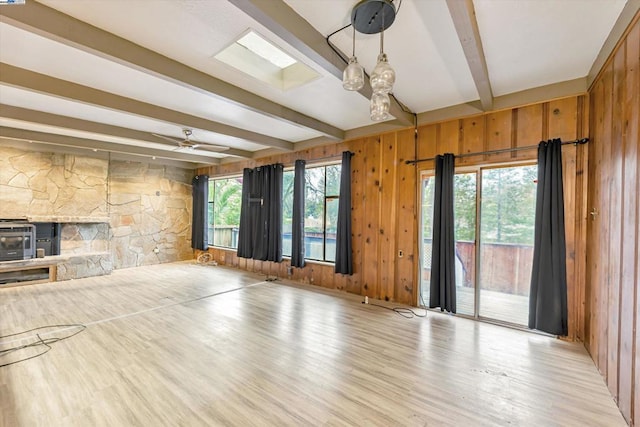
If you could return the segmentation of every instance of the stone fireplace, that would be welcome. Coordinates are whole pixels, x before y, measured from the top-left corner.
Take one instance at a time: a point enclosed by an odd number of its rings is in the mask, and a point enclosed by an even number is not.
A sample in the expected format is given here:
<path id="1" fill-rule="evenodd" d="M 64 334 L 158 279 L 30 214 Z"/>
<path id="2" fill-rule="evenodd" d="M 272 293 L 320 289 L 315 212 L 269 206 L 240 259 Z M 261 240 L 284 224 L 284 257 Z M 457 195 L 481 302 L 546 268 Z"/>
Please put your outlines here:
<path id="1" fill-rule="evenodd" d="M 53 263 L 56 268 L 56 280 L 62 280 L 108 274 L 115 268 L 125 268 L 194 258 L 191 246 L 191 181 L 193 174 L 191 170 L 151 163 L 111 160 L 107 153 L 96 153 L 95 157 L 56 153 L 46 153 L 8 146 L 0 146 L 0 219 L 18 219 L 25 222 L 39 224 L 50 223 L 40 226 L 50 234 L 40 242 L 41 248 L 51 248 L 51 254 L 41 259 L 24 260 L 34 263 Z M 58 254 L 54 255 L 56 244 L 52 237 L 59 237 Z M 0 262 L 0 271 L 7 268 L 7 262 Z"/>

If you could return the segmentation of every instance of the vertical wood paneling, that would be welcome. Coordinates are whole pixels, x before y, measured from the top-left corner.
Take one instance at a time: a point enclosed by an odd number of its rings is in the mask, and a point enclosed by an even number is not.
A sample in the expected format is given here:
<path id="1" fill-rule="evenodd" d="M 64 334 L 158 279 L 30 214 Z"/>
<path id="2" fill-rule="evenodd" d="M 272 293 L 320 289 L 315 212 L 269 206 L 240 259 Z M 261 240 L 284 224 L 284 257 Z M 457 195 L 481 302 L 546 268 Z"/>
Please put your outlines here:
<path id="1" fill-rule="evenodd" d="M 435 157 L 439 153 L 437 150 L 437 137 L 439 125 L 435 124 L 420 127 L 418 131 L 418 158 L 422 159 Z"/>
<path id="2" fill-rule="evenodd" d="M 396 140 L 397 133 L 390 133 L 382 136 L 381 148 L 382 158 L 380 172 L 381 179 L 380 190 L 379 216 L 380 220 L 379 231 L 379 276 L 380 286 L 378 298 L 389 301 L 394 299 L 395 281 L 396 252 L 395 248 L 397 196 L 397 154 L 398 144 Z"/>
<path id="3" fill-rule="evenodd" d="M 618 50 L 613 62 L 612 85 L 612 107 L 611 122 L 609 178 L 609 231 L 608 278 L 609 282 L 608 293 L 607 363 L 607 384 L 612 395 L 618 401 L 618 357 L 619 333 L 620 321 L 619 317 L 620 303 L 620 264 L 622 221 L 622 201 L 625 195 L 619 190 L 623 188 L 622 151 L 622 118 L 623 114 L 622 99 L 624 88 L 624 78 L 625 48 Z M 617 349 L 611 352 L 610 349 Z"/>
<path id="4" fill-rule="evenodd" d="M 640 288 L 638 275 L 639 255 L 639 200 L 640 179 L 638 171 L 640 160 L 639 146 L 640 90 L 640 25 L 636 16 L 635 23 L 615 51 L 590 90 L 592 102 L 590 127 L 592 140 L 589 166 L 588 209 L 596 208 L 601 214 L 594 220 L 589 220 L 587 231 L 588 256 L 585 292 L 587 307 L 585 330 L 589 340 L 585 343 L 625 418 L 632 425 L 637 425 L 640 414 L 640 367 L 638 352 L 640 321 L 638 313 L 640 306 Z"/>
<path id="5" fill-rule="evenodd" d="M 542 104 L 536 104 L 523 107 L 517 109 L 517 117 L 518 115 L 516 138 L 516 147 L 522 147 L 536 145 L 543 139 L 542 133 L 543 125 L 543 118 L 542 120 L 543 109 Z M 526 159 L 536 155 L 536 149 L 532 150 L 524 150 L 515 152 L 516 158 L 520 159 L 524 158 Z"/>
<path id="6" fill-rule="evenodd" d="M 505 110 L 491 113 L 487 115 L 486 122 L 486 128 L 485 151 L 511 148 L 512 144 L 512 110 Z M 507 152 L 506 153 L 487 155 L 485 157 L 485 161 L 489 162 L 510 161 L 513 153 Z"/>
<path id="7" fill-rule="evenodd" d="M 635 191 L 625 199 L 625 224 L 629 224 L 625 231 L 626 240 L 633 240 L 636 245 L 625 243 L 623 247 L 623 303 L 622 312 L 623 324 L 621 344 L 621 376 L 620 389 L 625 390 L 630 389 L 631 410 L 632 420 L 637 426 L 640 418 L 640 249 L 639 245 L 640 237 L 640 101 L 640 24 L 636 24 L 627 39 L 627 75 L 625 109 L 625 122 L 627 123 L 625 145 L 625 182 L 629 183 L 632 191 L 635 174 Z M 635 316 L 634 321 L 626 323 Z M 628 371 L 630 375 L 622 378 Z M 635 250 L 635 261 L 633 254 Z"/>
<path id="8" fill-rule="evenodd" d="M 575 281 L 577 285 L 575 306 L 571 310 L 575 313 L 574 317 L 576 320 L 576 338 L 585 342 L 586 297 L 585 289 L 586 277 L 587 227 L 588 205 L 587 201 L 588 183 L 588 145 L 580 145 L 577 147 L 576 162 L 576 184 L 575 188 L 576 198 L 575 223 L 576 235 Z M 578 127 L 577 138 L 581 138 L 589 135 L 589 103 L 586 96 L 580 96 L 578 107 L 579 113 L 577 125 Z"/>
<path id="9" fill-rule="evenodd" d="M 567 278 L 567 303 L 570 308 L 575 307 L 576 295 L 578 286 L 575 281 L 575 237 L 576 195 L 575 191 L 576 181 L 576 167 L 577 148 L 572 145 L 567 145 L 562 148 L 565 226 L 566 248 L 567 260 L 566 264 Z M 578 125 L 577 97 L 573 97 L 549 102 L 543 110 L 547 115 L 547 119 L 542 121 L 547 123 L 547 133 L 549 139 L 559 138 L 565 141 L 577 139 Z M 577 321 L 574 310 L 568 310 L 568 328 L 570 332 L 568 339 L 574 339 Z"/>
<path id="10" fill-rule="evenodd" d="M 587 229 L 587 196 L 588 181 L 587 176 L 588 160 L 588 148 L 583 145 L 577 147 L 576 164 L 576 178 L 575 191 L 576 195 L 575 224 L 575 260 L 574 271 L 575 269 L 574 281 L 576 285 L 575 294 L 575 300 L 573 305 L 570 309 L 574 314 L 574 318 L 576 322 L 575 329 L 575 338 L 585 342 L 585 321 L 586 299 L 585 294 L 586 268 L 586 257 L 587 245 L 586 241 Z"/>
<path id="11" fill-rule="evenodd" d="M 378 245 L 380 205 L 380 141 L 381 137 L 374 137 L 366 139 L 364 162 L 365 176 L 363 206 L 363 265 L 364 267 L 362 275 L 363 279 L 363 293 L 370 297 L 377 297 L 379 294 L 379 279 L 378 275 L 379 267 L 379 249 Z"/>
<path id="12" fill-rule="evenodd" d="M 611 170 L 610 145 L 611 135 L 613 72 L 611 64 L 602 76 L 603 86 L 603 97 L 601 106 L 603 111 L 601 134 L 599 141 L 601 148 L 600 153 L 601 161 L 601 172 L 598 177 L 600 192 L 598 223 L 602 240 L 600 244 L 600 258 L 601 262 L 599 296 L 597 310 L 601 314 L 598 319 L 597 337 L 598 351 L 597 366 L 606 379 L 607 373 L 608 338 L 609 306 L 609 287 L 608 264 L 609 245 L 610 207 L 611 189 L 609 183 L 609 174 Z"/>
<path id="13" fill-rule="evenodd" d="M 319 264 L 310 264 L 310 268 L 311 272 L 310 276 L 308 276 L 310 285 L 311 284 L 321 286 L 322 284 L 322 273 L 323 265 Z"/>
<path id="14" fill-rule="evenodd" d="M 625 319 L 634 319 L 634 284 L 636 280 L 637 261 L 635 257 L 638 234 L 638 191 L 624 191 L 621 210 L 622 235 L 619 261 L 620 267 L 620 292 L 619 361 L 618 404 L 622 413 L 632 413 L 633 399 L 633 322 Z M 624 84 L 617 85 L 623 89 L 617 96 L 622 108 L 620 122 L 622 137 L 622 151 L 620 155 L 622 161 L 621 184 L 628 188 L 633 188 L 633 183 L 638 183 L 638 143 L 634 141 L 633 135 L 638 135 L 638 123 L 640 115 L 640 103 L 638 99 L 640 88 L 638 78 L 640 74 L 640 26 L 636 26 L 635 30 L 630 33 L 626 44 L 624 66 L 620 77 L 624 77 Z"/>
<path id="15" fill-rule="evenodd" d="M 333 283 L 333 287 L 337 290 L 342 290 L 346 291 L 347 287 L 348 275 L 340 274 L 335 274 L 334 271 L 334 267 L 331 267 L 328 271 L 333 277 L 332 276 Z"/>
<path id="16" fill-rule="evenodd" d="M 558 100 L 550 101 L 547 108 L 548 119 L 549 139 L 558 138 L 567 141 L 576 139 L 576 134 L 577 130 L 576 123 L 578 111 L 577 110 L 577 97 L 571 97 Z"/>
<path id="17" fill-rule="evenodd" d="M 320 283 L 318 284 L 323 287 L 332 289 L 336 288 L 335 281 L 336 276 L 340 276 L 334 273 L 334 266 L 325 265 L 321 265 Z"/>
<path id="18" fill-rule="evenodd" d="M 463 154 L 475 153 L 484 151 L 485 121 L 485 116 L 479 116 L 468 118 L 462 120 L 462 133 L 460 153 Z M 462 166 L 463 165 L 472 164 L 482 158 L 482 156 L 473 156 L 459 159 L 458 164 Z"/>
<path id="19" fill-rule="evenodd" d="M 364 144 L 362 138 L 354 141 L 349 142 L 345 149 L 350 151 L 354 154 L 351 159 L 351 174 L 352 194 L 351 205 L 352 223 L 353 275 L 345 277 L 345 282 L 346 290 L 352 293 L 361 294 L 362 274 L 362 245 L 363 207 L 364 159 L 363 150 Z"/>
<path id="20" fill-rule="evenodd" d="M 437 138 L 437 154 L 443 154 L 448 153 L 459 154 L 459 135 L 460 129 L 458 120 L 451 120 L 438 124 L 439 130 Z"/>
<path id="21" fill-rule="evenodd" d="M 394 245 L 396 252 L 401 249 L 403 256 L 397 258 L 395 277 L 395 298 L 399 303 L 412 304 L 416 301 L 414 291 L 418 287 L 415 283 L 418 266 L 417 249 L 417 222 L 416 209 L 417 197 L 416 166 L 405 164 L 406 160 L 413 159 L 415 154 L 414 129 L 398 132 L 397 138 L 398 148 L 398 177 L 396 182 L 398 198 L 397 214 L 395 228 L 395 239 Z"/>
<path id="22" fill-rule="evenodd" d="M 600 246 L 602 240 L 599 213 L 602 209 L 600 198 L 601 191 L 600 178 L 602 167 L 602 152 L 603 144 L 601 140 L 604 111 L 600 108 L 595 108 L 602 104 L 604 96 L 604 84 L 600 79 L 590 92 L 590 119 L 591 127 L 589 149 L 589 162 L 588 181 L 589 181 L 587 235 L 588 235 L 587 264 L 589 268 L 585 285 L 585 293 L 587 298 L 585 324 L 585 335 L 587 348 L 596 364 L 599 358 L 598 349 L 598 328 L 600 313 L 599 308 L 601 283 L 602 277 L 601 271 Z"/>
<path id="23" fill-rule="evenodd" d="M 570 309 L 576 306 L 576 294 L 578 286 L 575 280 L 575 241 L 576 237 L 575 228 L 576 204 L 575 193 L 576 182 L 576 166 L 577 147 L 570 145 L 562 148 L 563 179 L 564 199 L 565 229 L 566 251 L 567 298 L 568 314 L 568 330 L 571 332 L 568 338 L 575 339 L 576 322 L 575 311 Z"/>

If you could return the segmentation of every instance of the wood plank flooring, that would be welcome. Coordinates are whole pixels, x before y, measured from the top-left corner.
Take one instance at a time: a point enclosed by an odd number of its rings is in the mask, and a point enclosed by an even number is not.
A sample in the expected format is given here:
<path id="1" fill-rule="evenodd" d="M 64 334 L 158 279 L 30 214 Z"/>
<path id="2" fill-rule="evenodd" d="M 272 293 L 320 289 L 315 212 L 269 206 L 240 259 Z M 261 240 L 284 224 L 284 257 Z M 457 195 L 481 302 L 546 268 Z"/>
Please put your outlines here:
<path id="1" fill-rule="evenodd" d="M 622 426 L 626 424 L 582 345 L 431 312 L 427 318 L 406 319 L 389 310 L 361 303 L 361 298 L 316 287 L 264 281 L 264 277 L 222 267 L 177 263 L 114 271 L 113 275 L 57 283 L 0 289 L 0 336 L 48 324 L 83 323 L 88 329 L 70 339 L 53 344 L 49 354 L 0 369 L 0 426 L 103 426 L 318 425 L 424 426 L 431 425 L 493 426 L 502 425 Z M 0 338 L 0 349 L 16 345 L 15 337 Z"/>

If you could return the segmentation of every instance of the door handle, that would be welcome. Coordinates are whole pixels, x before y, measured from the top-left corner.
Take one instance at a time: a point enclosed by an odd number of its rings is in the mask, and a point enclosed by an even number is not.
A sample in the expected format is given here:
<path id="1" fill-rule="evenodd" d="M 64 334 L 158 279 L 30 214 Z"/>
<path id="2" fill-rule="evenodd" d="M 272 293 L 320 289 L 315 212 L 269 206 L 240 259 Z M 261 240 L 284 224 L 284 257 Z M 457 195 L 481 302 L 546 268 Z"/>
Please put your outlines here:
<path id="1" fill-rule="evenodd" d="M 596 208 L 592 208 L 591 213 L 590 211 L 591 219 L 594 220 L 595 220 L 598 214 L 598 212 Z"/>

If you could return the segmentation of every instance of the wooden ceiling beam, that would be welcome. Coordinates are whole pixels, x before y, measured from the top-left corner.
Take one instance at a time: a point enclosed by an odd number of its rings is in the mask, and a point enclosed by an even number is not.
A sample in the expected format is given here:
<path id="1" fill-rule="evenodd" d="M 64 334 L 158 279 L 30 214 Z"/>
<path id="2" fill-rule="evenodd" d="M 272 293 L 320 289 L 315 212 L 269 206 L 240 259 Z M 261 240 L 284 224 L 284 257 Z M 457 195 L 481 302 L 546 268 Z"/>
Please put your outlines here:
<path id="1" fill-rule="evenodd" d="M 343 59 L 327 45 L 326 38 L 282 0 L 228 0 L 234 5 L 301 52 L 321 67 L 341 81 L 343 76 L 343 71 L 346 65 Z M 394 116 L 398 124 L 404 126 L 412 126 L 414 122 L 414 115 L 411 111 L 407 111 L 394 97 L 390 97 L 391 102 L 390 109 L 390 114 Z M 365 79 L 365 85 L 358 93 L 370 100 L 372 93 L 372 89 L 368 79 Z"/>
<path id="2" fill-rule="evenodd" d="M 178 126 L 204 130 L 224 135 L 231 136 L 278 149 L 289 151 L 293 151 L 293 143 L 288 141 L 249 131 L 181 112 L 113 94 L 10 65 L 5 63 L 0 63 L 0 82 L 12 86 L 36 92 L 113 110 L 148 118 L 174 124 Z"/>
<path id="3" fill-rule="evenodd" d="M 128 66 L 179 85 L 205 93 L 284 122 L 314 130 L 335 140 L 342 140 L 345 132 L 340 129 L 240 88 L 113 34 L 93 26 L 35 1 L 29 1 L 18 7 L 4 7 L 0 9 L 0 20 L 7 23 L 75 48 Z"/>
<path id="4" fill-rule="evenodd" d="M 151 158 L 155 157 L 164 159 L 182 161 L 199 164 L 219 164 L 220 160 L 215 158 L 174 151 L 169 151 L 116 143 L 49 133 L 15 128 L 3 126 L 0 126 L 0 138 L 6 138 L 40 143 L 66 147 L 85 149 L 89 151 L 102 151 Z"/>
<path id="5" fill-rule="evenodd" d="M 483 48 L 472 0 L 446 0 L 448 8 L 452 18 L 476 87 L 480 98 L 480 103 L 485 111 L 489 111 L 493 109 L 493 95 Z"/>
<path id="6" fill-rule="evenodd" d="M 50 126 L 78 131 L 88 132 L 110 136 L 129 139 L 157 144 L 172 146 L 170 142 L 154 137 L 151 133 L 118 126 L 111 125 L 65 116 L 28 109 L 4 104 L 0 104 L 0 117 Z M 253 158 L 253 152 L 231 148 L 218 151 L 221 155 L 238 157 L 243 158 Z M 198 141 L 192 139 L 192 142 L 203 145 L 207 145 L 207 143 Z"/>

